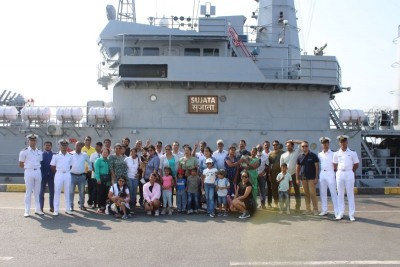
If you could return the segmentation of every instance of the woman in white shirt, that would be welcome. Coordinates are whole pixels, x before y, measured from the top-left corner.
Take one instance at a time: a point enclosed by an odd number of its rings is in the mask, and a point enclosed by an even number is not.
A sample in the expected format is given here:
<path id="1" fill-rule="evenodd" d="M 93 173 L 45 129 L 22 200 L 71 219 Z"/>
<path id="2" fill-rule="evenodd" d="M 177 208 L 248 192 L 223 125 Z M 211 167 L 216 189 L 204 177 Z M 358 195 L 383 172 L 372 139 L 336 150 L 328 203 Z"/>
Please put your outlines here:
<path id="1" fill-rule="evenodd" d="M 124 159 L 128 169 L 128 182 L 129 190 L 131 194 L 130 204 L 132 211 L 136 205 L 136 200 L 137 190 L 139 183 L 139 176 L 138 172 L 140 167 L 140 159 L 137 154 L 137 150 L 136 148 L 132 148 L 130 152 L 130 156 Z"/>

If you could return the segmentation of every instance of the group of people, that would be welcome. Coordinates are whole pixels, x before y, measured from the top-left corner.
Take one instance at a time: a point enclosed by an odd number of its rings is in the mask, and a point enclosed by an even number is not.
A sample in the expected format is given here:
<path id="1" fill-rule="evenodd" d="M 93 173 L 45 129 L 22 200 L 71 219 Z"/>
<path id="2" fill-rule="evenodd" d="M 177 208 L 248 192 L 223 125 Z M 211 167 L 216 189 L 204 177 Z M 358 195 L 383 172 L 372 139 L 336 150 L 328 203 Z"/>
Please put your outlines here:
<path id="1" fill-rule="evenodd" d="M 74 194 L 77 186 L 79 197 L 79 210 L 85 210 L 89 207 L 101 214 L 108 212 L 124 219 L 129 218 L 138 204 L 144 208 L 148 215 L 173 214 L 173 192 L 176 196 L 176 213 L 197 213 L 205 201 L 207 215 L 211 217 L 220 216 L 228 216 L 228 213 L 239 212 L 241 219 L 249 218 L 255 211 L 258 206 L 258 197 L 261 209 L 272 208 L 278 209 L 280 213 L 290 214 L 290 191 L 293 186 L 296 203 L 293 211 L 299 214 L 301 203 L 299 185 L 303 185 L 306 207 L 303 213 L 324 216 L 328 214 L 327 203 L 327 192 L 329 188 L 336 220 L 342 219 L 344 214 L 344 194 L 346 191 L 349 204 L 349 219 L 355 222 L 354 189 L 354 174 L 359 162 L 356 153 L 348 148 L 348 136 L 342 135 L 337 137 L 341 148 L 335 152 L 329 149 L 330 139 L 326 137 L 320 137 L 322 151 L 317 155 L 310 151 L 308 141 L 296 140 L 287 140 L 285 144 L 287 151 L 282 151 L 282 145 L 276 140 L 272 142 L 272 150 L 267 140 L 247 151 L 245 140 L 240 140 L 238 145 L 233 144 L 225 151 L 223 139 L 217 141 L 217 148 L 215 152 L 204 141 L 195 144 L 193 149 L 188 145 L 184 145 L 182 152 L 178 141 L 163 146 L 162 141 L 157 141 L 154 147 L 149 139 L 143 147 L 142 140 L 136 140 L 135 147 L 130 147 L 130 141 L 127 137 L 112 147 L 110 139 L 95 143 L 95 147 L 91 147 L 92 139 L 89 135 L 82 141 L 75 141 L 75 150 L 69 151 L 69 140 L 63 139 L 59 141 L 59 153 L 53 153 L 51 141 L 45 141 L 43 152 L 36 147 L 37 135 L 31 134 L 26 137 L 29 145 L 19 153 L 19 166 L 25 169 L 24 175 L 26 187 L 24 216 L 29 218 L 32 191 L 35 199 L 35 214 L 43 215 L 45 189 L 48 184 L 50 210 L 56 217 L 59 213 L 61 191 L 64 187 L 65 213 L 70 215 L 74 210 Z M 315 187 L 319 183 L 322 206 L 319 213 Z M 87 208 L 85 205 L 85 191 L 86 183 L 88 191 Z"/>

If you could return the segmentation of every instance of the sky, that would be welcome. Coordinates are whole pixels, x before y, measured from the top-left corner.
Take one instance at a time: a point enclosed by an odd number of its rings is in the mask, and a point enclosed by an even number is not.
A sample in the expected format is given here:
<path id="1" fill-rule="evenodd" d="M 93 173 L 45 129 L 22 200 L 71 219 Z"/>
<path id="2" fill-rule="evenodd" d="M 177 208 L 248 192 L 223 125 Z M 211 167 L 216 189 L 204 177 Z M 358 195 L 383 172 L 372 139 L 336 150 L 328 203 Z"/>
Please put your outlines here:
<path id="1" fill-rule="evenodd" d="M 107 23 L 105 7 L 109 4 L 118 7 L 118 0 L 77 1 L 26 0 L 14 1 L 9 0 L 1 2 L 2 14 L 0 18 L 0 48 L 2 52 L 0 63 L 0 93 L 5 89 L 21 94 L 26 98 L 33 98 L 38 106 L 53 106 L 57 105 L 74 106 L 84 106 L 88 100 L 103 100 L 107 93 L 97 82 L 97 66 L 101 61 L 97 40 L 100 33 Z M 398 48 L 392 41 L 397 37 L 400 20 L 396 18 L 400 12 L 400 0 L 384 0 L 380 1 L 368 0 L 295 0 L 300 31 L 300 45 L 304 52 L 312 55 L 314 46 L 319 47 L 327 43 L 326 55 L 337 57 L 342 70 L 342 87 L 351 87 L 351 91 L 337 95 L 336 100 L 341 108 L 362 109 L 366 111 L 374 107 L 398 109 L 400 104 L 397 78 L 400 68 L 393 68 L 392 64 L 398 60 Z M 198 0 L 136 0 L 137 22 L 147 23 L 147 17 L 193 16 L 193 5 L 197 6 Z M 244 15 L 249 18 L 258 5 L 254 0 L 200 0 L 200 5 L 209 2 L 216 6 L 217 15 Z"/>

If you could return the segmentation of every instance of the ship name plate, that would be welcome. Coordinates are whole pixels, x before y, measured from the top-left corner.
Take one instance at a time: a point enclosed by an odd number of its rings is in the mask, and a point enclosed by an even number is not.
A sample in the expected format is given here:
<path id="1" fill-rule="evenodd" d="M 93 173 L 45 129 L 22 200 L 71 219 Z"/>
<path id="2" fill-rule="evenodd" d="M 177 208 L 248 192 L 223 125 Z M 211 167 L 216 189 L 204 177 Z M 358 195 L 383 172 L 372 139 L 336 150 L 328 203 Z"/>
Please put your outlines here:
<path id="1" fill-rule="evenodd" d="M 203 96 L 196 95 L 194 96 L 188 96 L 188 109 L 189 113 L 200 114 L 217 114 L 218 112 L 218 96 Z"/>

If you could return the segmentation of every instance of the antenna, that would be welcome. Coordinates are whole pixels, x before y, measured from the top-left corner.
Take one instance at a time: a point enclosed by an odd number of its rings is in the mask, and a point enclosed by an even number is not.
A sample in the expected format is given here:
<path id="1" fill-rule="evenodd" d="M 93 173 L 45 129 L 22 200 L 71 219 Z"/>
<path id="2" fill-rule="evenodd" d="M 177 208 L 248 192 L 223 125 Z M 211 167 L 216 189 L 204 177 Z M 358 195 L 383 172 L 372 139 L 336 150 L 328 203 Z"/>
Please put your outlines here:
<path id="1" fill-rule="evenodd" d="M 119 0 L 117 16 L 117 20 L 121 21 L 132 22 L 136 23 L 136 21 L 135 0 Z"/>

